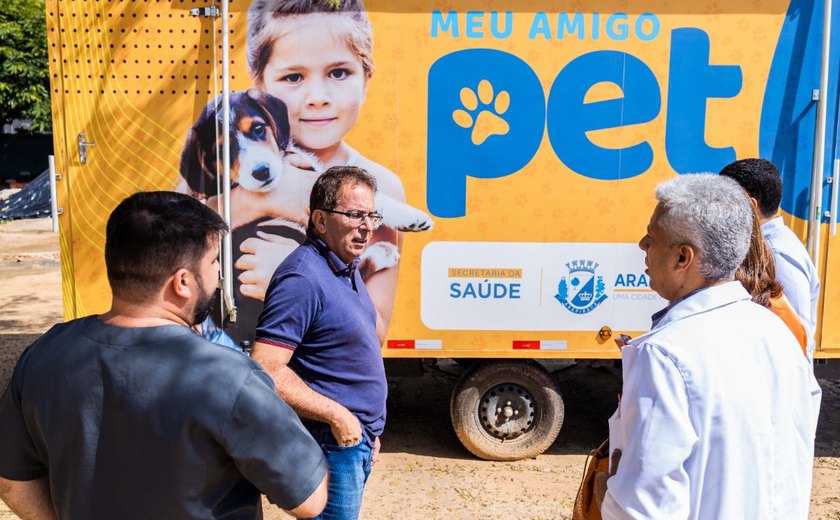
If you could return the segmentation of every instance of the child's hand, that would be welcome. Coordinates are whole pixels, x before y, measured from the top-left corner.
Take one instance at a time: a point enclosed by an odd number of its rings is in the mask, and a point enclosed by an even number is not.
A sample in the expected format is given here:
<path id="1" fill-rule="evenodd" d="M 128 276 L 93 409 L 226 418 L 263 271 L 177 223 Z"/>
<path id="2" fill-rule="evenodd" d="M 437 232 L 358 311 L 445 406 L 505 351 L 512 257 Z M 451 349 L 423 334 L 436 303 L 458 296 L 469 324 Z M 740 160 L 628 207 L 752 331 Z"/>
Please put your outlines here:
<path id="1" fill-rule="evenodd" d="M 277 267 L 292 251 L 298 247 L 298 243 L 291 239 L 258 231 L 257 236 L 246 239 L 240 246 L 242 254 L 235 264 L 236 268 L 244 271 L 238 277 L 241 284 L 240 291 L 245 296 L 263 301 L 269 283 L 273 274 Z"/>
<path id="2" fill-rule="evenodd" d="M 381 241 L 368 245 L 362 254 L 360 263 L 358 267 L 363 280 L 367 280 L 371 275 L 381 270 L 395 266 L 399 261 L 400 255 L 398 247 L 396 244 L 386 241 Z"/>

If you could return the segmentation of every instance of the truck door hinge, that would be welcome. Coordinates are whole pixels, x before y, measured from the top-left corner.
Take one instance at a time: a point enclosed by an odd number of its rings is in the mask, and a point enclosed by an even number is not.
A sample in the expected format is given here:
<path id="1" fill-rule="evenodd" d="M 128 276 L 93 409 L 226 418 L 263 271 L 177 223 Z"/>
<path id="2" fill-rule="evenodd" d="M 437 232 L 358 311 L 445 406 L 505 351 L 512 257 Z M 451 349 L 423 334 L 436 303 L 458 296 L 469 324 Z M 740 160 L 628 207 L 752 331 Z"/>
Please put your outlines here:
<path id="1" fill-rule="evenodd" d="M 217 18 L 220 17 L 220 9 L 216 6 L 206 6 L 208 7 L 190 8 L 190 15 L 196 17 L 200 16 Z"/>

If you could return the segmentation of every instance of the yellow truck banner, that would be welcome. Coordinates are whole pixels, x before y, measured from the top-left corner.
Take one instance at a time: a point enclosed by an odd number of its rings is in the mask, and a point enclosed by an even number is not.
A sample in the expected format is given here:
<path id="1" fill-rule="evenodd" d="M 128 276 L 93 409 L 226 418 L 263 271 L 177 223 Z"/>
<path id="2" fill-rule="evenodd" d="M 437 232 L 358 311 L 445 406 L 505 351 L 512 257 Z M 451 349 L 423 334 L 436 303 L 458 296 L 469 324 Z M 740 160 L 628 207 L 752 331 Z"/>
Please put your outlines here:
<path id="1" fill-rule="evenodd" d="M 59 186 L 65 315 L 70 318 L 106 311 L 110 302 L 103 257 L 105 223 L 112 208 L 124 197 L 139 190 L 180 190 L 222 207 L 222 135 L 230 141 L 234 323 L 219 303 L 214 324 L 231 343 L 251 339 L 273 268 L 304 238 L 310 187 L 321 170 L 348 163 L 369 169 L 379 183 L 378 207 L 386 219 L 362 259 L 364 278 L 388 334 L 382 350 L 386 357 L 508 357 L 617 358 L 611 334 L 637 335 L 650 327 L 650 315 L 667 305 L 649 286 L 639 242 L 653 209 L 655 185 L 676 175 L 717 171 L 737 158 L 765 157 L 778 165 L 784 179 L 784 220 L 805 240 L 812 197 L 819 198 L 821 239 L 818 245 L 823 288 L 817 358 L 840 351 L 840 267 L 837 240 L 830 232 L 832 166 L 837 155 L 839 9 L 835 1 L 826 105 L 826 135 L 816 134 L 823 37 L 823 3 L 801 0 L 594 2 L 501 0 L 481 2 L 383 0 L 324 2 L 306 10 L 290 0 L 231 0 L 225 36 L 220 5 L 181 0 L 47 0 L 55 147 Z M 229 39 L 230 123 L 223 127 L 223 35 Z M 814 147 L 819 140 L 826 148 L 819 194 L 812 185 Z"/>

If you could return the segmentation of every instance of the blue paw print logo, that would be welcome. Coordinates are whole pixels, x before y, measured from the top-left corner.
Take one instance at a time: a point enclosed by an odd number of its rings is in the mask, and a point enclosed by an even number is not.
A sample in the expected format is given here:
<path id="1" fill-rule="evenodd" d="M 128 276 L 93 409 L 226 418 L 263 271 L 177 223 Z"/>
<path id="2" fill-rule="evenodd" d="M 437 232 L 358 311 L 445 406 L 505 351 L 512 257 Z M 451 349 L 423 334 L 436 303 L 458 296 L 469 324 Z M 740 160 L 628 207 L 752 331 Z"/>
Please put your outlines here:
<path id="1" fill-rule="evenodd" d="M 462 88 L 460 92 L 460 100 L 462 108 L 454 111 L 452 115 L 454 122 L 459 126 L 466 129 L 472 129 L 471 138 L 473 144 L 480 145 L 489 137 L 493 135 L 506 135 L 510 129 L 508 122 L 502 117 L 507 111 L 510 105 L 510 94 L 506 91 L 494 92 L 494 88 L 488 80 L 481 80 L 478 85 L 477 92 L 467 87 Z"/>
<path id="2" fill-rule="evenodd" d="M 532 68 L 519 57 L 502 51 L 487 49 L 464 49 L 442 56 L 431 66 L 428 76 L 427 167 L 427 202 L 429 210 L 436 216 L 450 219 L 466 215 L 467 178 L 492 179 L 514 174 L 526 166 L 538 150 L 545 131 L 546 107 L 543 87 Z"/>

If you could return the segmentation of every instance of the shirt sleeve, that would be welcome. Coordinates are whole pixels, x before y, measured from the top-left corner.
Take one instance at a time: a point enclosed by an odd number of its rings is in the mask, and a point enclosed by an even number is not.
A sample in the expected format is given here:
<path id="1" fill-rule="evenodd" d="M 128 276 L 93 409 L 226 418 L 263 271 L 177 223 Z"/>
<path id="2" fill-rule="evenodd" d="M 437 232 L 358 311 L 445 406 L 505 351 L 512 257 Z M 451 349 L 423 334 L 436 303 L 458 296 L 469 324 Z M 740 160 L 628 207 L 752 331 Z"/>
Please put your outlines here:
<path id="1" fill-rule="evenodd" d="M 25 352 L 21 357 L 17 365 L 13 376 L 0 401 L 0 476 L 9 480 L 22 481 L 28 481 L 40 478 L 47 474 L 48 468 L 39 453 L 35 442 L 26 423 L 21 400 L 21 381 L 24 363 L 27 356 Z"/>
<path id="2" fill-rule="evenodd" d="M 302 342 L 304 335 L 317 315 L 320 305 L 314 285 L 304 276 L 297 273 L 282 273 L 273 278 L 267 290 L 264 302 L 264 306 L 257 325 L 255 337 L 257 341 L 284 347 L 293 350 Z"/>
<path id="3" fill-rule="evenodd" d="M 625 366 L 625 375 L 618 428 L 623 446 L 617 473 L 608 480 L 608 490 L 601 508 L 603 519 L 650 518 L 688 518 L 690 503 L 690 485 L 685 466 L 698 439 L 688 414 L 689 398 L 684 380 L 677 366 L 661 349 L 652 345 L 644 344 L 639 347 L 632 361 Z"/>
<path id="4" fill-rule="evenodd" d="M 327 464 L 320 448 L 288 405 L 276 395 L 271 377 L 260 369 L 254 369 L 247 378 L 241 388 L 224 435 L 227 450 L 242 475 L 252 483 L 273 503 L 284 509 L 296 508 L 313 493 L 326 474 Z"/>
<path id="5" fill-rule="evenodd" d="M 782 253 L 775 251 L 775 259 L 776 277 L 781 285 L 785 295 L 796 313 L 806 327 L 809 337 L 814 334 L 814 326 L 811 299 L 811 290 L 810 283 L 806 274 L 796 263 L 793 259 Z"/>

